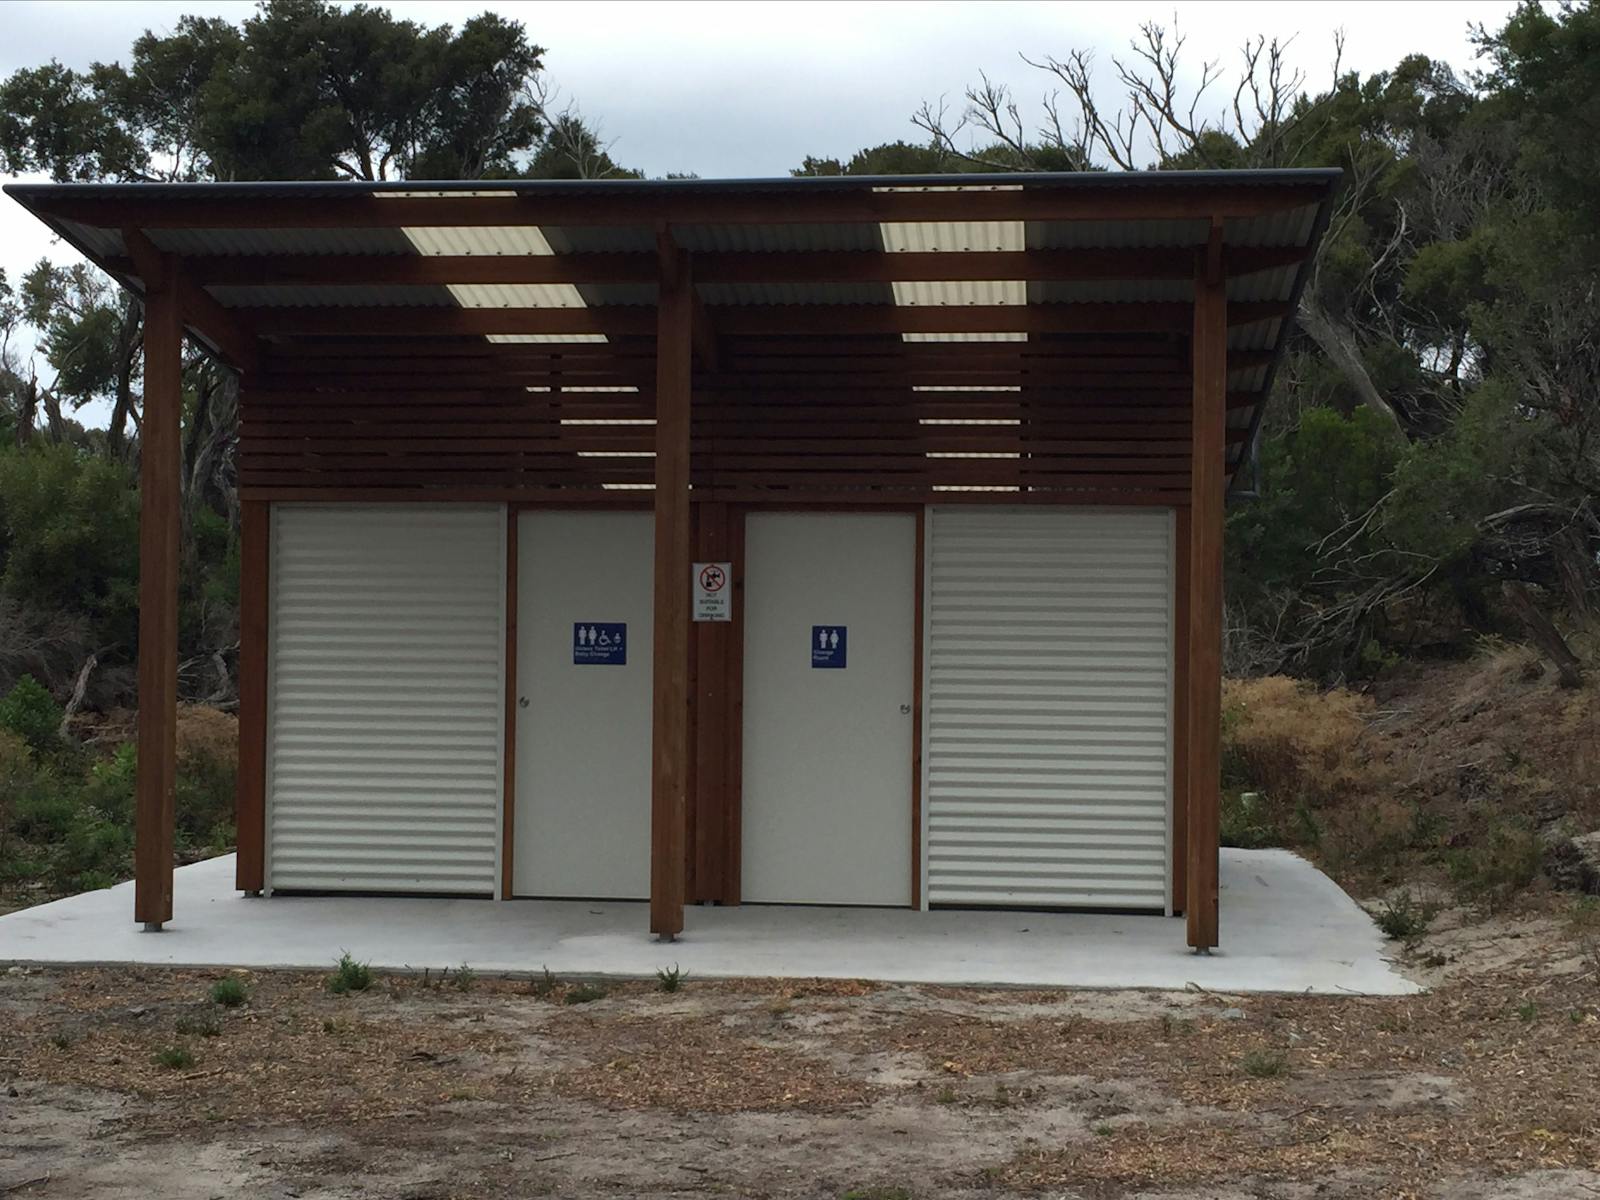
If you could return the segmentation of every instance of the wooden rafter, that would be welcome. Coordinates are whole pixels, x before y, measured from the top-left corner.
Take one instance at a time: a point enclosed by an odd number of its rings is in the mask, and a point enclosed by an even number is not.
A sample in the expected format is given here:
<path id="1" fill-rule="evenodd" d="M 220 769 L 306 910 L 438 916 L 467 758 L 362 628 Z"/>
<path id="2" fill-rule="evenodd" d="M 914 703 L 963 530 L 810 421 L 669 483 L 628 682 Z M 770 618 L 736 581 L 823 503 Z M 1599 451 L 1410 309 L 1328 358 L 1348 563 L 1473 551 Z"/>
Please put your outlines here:
<path id="1" fill-rule="evenodd" d="M 1023 333 L 1033 334 L 1064 333 L 1180 332 L 1189 329 L 1192 305 L 1186 303 L 1093 303 L 975 306 L 822 305 L 710 306 L 706 309 L 718 333 L 727 336 L 788 334 Z M 649 336 L 657 326 L 654 309 L 641 306 L 550 308 L 477 308 L 311 307 L 235 308 L 244 326 L 260 335 L 442 334 L 511 335 L 520 334 Z M 1292 311 L 1287 303 L 1229 304 L 1228 321 L 1233 325 L 1286 318 Z"/>
<path id="2" fill-rule="evenodd" d="M 1044 249 L 1025 251 L 902 252 L 836 251 L 747 253 L 698 253 L 693 257 L 697 283 L 890 283 L 894 282 L 1188 280 L 1193 272 L 1193 249 L 1178 247 L 1153 249 Z M 654 284 L 656 256 L 642 253 L 574 253 L 555 255 L 430 255 L 372 254 L 207 256 L 188 259 L 187 269 L 203 285 L 416 286 L 463 284 Z M 1230 277 L 1297 265 L 1307 254 L 1302 247 L 1240 247 L 1227 251 L 1223 267 Z"/>

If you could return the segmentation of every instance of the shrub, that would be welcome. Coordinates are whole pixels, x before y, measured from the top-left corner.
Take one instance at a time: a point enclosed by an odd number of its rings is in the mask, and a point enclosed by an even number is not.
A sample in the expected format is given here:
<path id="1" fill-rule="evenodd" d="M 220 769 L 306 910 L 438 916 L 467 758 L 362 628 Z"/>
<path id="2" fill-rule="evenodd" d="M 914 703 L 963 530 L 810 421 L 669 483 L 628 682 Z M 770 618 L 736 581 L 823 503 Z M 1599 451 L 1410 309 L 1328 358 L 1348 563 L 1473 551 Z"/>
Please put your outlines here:
<path id="1" fill-rule="evenodd" d="M 1538 839 L 1529 829 L 1507 823 L 1493 825 L 1478 841 L 1454 849 L 1446 855 L 1446 867 L 1462 901 L 1491 911 L 1505 903 L 1517 892 L 1531 884 L 1540 869 L 1542 855 Z"/>
<path id="2" fill-rule="evenodd" d="M 463 962 L 454 972 L 452 980 L 454 986 L 458 991 L 465 992 L 471 991 L 476 979 L 476 974 L 467 963 Z"/>
<path id="3" fill-rule="evenodd" d="M 94 763 L 89 769 L 80 794 L 82 802 L 115 822 L 131 826 L 134 819 L 134 802 L 137 766 L 136 747 L 130 742 L 117 747 L 111 756 Z"/>
<path id="4" fill-rule="evenodd" d="M 133 832 L 127 825 L 112 821 L 91 808 L 80 805 L 57 851 L 54 874 L 57 886 L 69 891 L 85 891 L 110 886 L 129 874 L 133 845 Z"/>
<path id="5" fill-rule="evenodd" d="M 571 1005 L 584 1004 L 604 999 L 608 994 L 607 990 L 598 984 L 588 983 L 583 983 L 571 987 L 564 996 L 564 1003 Z"/>
<path id="6" fill-rule="evenodd" d="M 1221 795 L 1220 830 L 1221 841 L 1224 846 L 1252 849 L 1279 845 L 1283 841 L 1281 834 L 1275 829 L 1259 793 L 1229 788 Z"/>
<path id="7" fill-rule="evenodd" d="M 170 1046 L 159 1051 L 152 1057 L 156 1063 L 166 1069 L 186 1069 L 192 1067 L 195 1062 L 194 1056 L 187 1048 L 180 1046 Z"/>
<path id="8" fill-rule="evenodd" d="M 1258 790 L 1279 807 L 1301 800 L 1321 805 L 1355 792 L 1370 790 L 1372 780 L 1360 757 L 1358 747 L 1372 703 L 1365 698 L 1340 687 L 1320 692 L 1307 683 L 1279 676 L 1228 681 L 1224 682 L 1224 779 L 1238 786 Z"/>
<path id="9" fill-rule="evenodd" d="M 1423 935 L 1437 914 L 1437 906 L 1417 901 L 1408 888 L 1387 899 L 1373 919 L 1383 933 L 1392 940 L 1413 941 Z"/>
<path id="10" fill-rule="evenodd" d="M 541 970 L 541 975 L 529 979 L 529 992 L 539 999 L 546 999 L 553 995 L 558 989 L 561 981 L 545 965 Z"/>
<path id="11" fill-rule="evenodd" d="M 209 991 L 211 1002 L 226 1007 L 238 1007 L 248 1002 L 248 991 L 243 981 L 235 976 L 228 976 L 214 982 Z"/>
<path id="12" fill-rule="evenodd" d="M 661 968 L 656 972 L 658 983 L 658 990 L 665 993 L 674 993 L 680 990 L 682 984 L 687 977 L 687 972 L 683 972 L 678 965 L 674 964 L 672 968 Z"/>
<path id="13" fill-rule="evenodd" d="M 198 1016 L 193 1015 L 181 1017 L 175 1022 L 175 1032 L 184 1036 L 215 1037 L 220 1035 L 222 1031 L 221 1023 L 213 1012 Z"/>
<path id="14" fill-rule="evenodd" d="M 236 832 L 233 823 L 237 766 L 238 724 L 235 716 L 204 705 L 184 705 L 178 710 L 175 815 L 176 834 L 182 845 L 224 850 L 232 846 Z"/>
<path id="15" fill-rule="evenodd" d="M 335 973 L 328 978 L 327 987 L 330 992 L 340 995 L 368 990 L 374 980 L 368 964 L 356 962 L 347 950 L 339 960 Z"/>
<path id="16" fill-rule="evenodd" d="M 1271 1078 L 1288 1074 L 1288 1056 L 1280 1051 L 1257 1048 L 1246 1053 L 1241 1060 L 1241 1066 L 1245 1073 L 1254 1078 Z"/>
<path id="17" fill-rule="evenodd" d="M 59 803 L 49 772 L 37 762 L 24 739 L 16 733 L 0 729 L 0 859 L 5 859 L 11 851 L 13 838 L 47 840 L 60 834 L 70 821 L 71 809 Z"/>
<path id="18" fill-rule="evenodd" d="M 24 674 L 17 681 L 11 690 L 0 702 L 0 727 L 22 738 L 37 754 L 49 754 L 60 746 L 59 727 L 64 713 L 46 689 L 31 676 Z"/>

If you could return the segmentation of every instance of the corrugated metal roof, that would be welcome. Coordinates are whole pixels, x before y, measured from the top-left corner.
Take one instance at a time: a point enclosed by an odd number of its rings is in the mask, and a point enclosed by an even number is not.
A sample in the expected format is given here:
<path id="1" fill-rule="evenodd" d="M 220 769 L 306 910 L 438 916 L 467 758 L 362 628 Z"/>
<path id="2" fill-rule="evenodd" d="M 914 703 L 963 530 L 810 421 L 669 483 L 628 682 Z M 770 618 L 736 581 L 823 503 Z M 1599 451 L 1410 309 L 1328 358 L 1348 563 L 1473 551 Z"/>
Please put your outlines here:
<path id="1" fill-rule="evenodd" d="M 1325 227 L 1338 170 L 1103 173 L 1099 172 L 987 176 L 839 177 L 724 180 L 475 181 L 366 183 L 342 181 L 187 184 L 13 184 L 4 188 L 92 258 L 103 261 L 126 256 L 119 228 L 96 228 L 50 215 L 51 202 L 73 199 L 208 202 L 325 198 L 331 203 L 366 196 L 480 196 L 547 197 L 648 195 L 678 198 L 735 194 L 1090 190 L 1110 193 L 1185 188 L 1298 186 L 1318 188 L 1322 200 L 1291 209 L 1224 221 L 1224 244 L 1241 247 L 1310 246 Z M 1021 222 L 791 223 L 673 224 L 673 237 L 690 252 L 914 251 L 959 253 L 982 250 L 1174 247 L 1203 245 L 1210 229 L 1207 220 L 1119 220 Z M 185 256 L 271 255 L 462 255 L 503 257 L 577 253 L 652 252 L 657 242 L 654 224 L 620 226 L 240 229 L 184 228 L 148 230 L 158 248 Z M 1039 282 L 987 281 L 877 284 L 701 284 L 701 299 L 712 305 L 893 304 L 927 306 L 1187 301 L 1193 286 L 1183 279 Z M 652 284 L 579 285 L 315 286 L 234 284 L 210 289 L 225 306 L 361 306 L 564 307 L 654 304 L 657 291 Z M 1236 302 L 1295 302 L 1307 279 L 1308 263 L 1230 278 L 1227 295 Z M 1280 350 L 1286 323 L 1274 320 L 1229 327 L 1229 347 L 1240 350 Z M 906 342 L 1025 341 L 1025 334 L 904 334 Z M 1229 375 L 1234 390 L 1267 389 L 1275 362 Z M 603 335 L 496 335 L 494 342 L 604 342 Z M 1262 410 L 1258 407 L 1232 410 L 1229 424 L 1255 432 Z"/>
<path id="2" fill-rule="evenodd" d="M 903 176 L 838 176 L 702 179 L 496 180 L 489 190 L 482 181 L 268 181 L 180 183 L 9 184 L 5 190 L 18 198 L 57 196 L 247 199 L 341 197 L 365 194 L 437 195 L 460 194 L 537 196 L 627 194 L 769 193 L 814 191 L 843 193 L 911 189 L 1033 189 L 1128 190 L 1171 187 L 1334 186 L 1342 175 L 1337 167 L 1232 170 L 1112 172 L 1108 171 Z"/>

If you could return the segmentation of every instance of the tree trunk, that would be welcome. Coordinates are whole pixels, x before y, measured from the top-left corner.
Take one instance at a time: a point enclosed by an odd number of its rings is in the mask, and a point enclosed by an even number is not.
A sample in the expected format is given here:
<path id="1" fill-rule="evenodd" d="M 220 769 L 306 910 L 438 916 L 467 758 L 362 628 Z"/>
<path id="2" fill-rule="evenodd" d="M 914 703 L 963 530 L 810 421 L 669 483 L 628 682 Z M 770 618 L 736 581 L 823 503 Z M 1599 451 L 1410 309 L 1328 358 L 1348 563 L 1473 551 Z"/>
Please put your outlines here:
<path id="1" fill-rule="evenodd" d="M 1582 663 L 1572 651 L 1553 623 L 1528 594 L 1524 586 L 1511 582 L 1502 584 L 1503 595 L 1527 628 L 1530 636 L 1556 667 L 1561 687 L 1576 688 L 1583 685 Z"/>
<path id="2" fill-rule="evenodd" d="M 1408 440 L 1404 426 L 1396 409 L 1381 395 L 1366 368 L 1352 332 L 1336 323 L 1308 296 L 1302 296 L 1299 313 L 1300 323 L 1356 392 L 1363 404 L 1384 416 L 1393 427 L 1400 441 Z"/>
<path id="3" fill-rule="evenodd" d="M 91 653 L 82 666 L 77 676 L 72 693 L 64 709 L 57 735 L 63 738 L 68 736 L 71 719 L 83 704 L 89 679 L 98 664 L 97 654 Z"/>

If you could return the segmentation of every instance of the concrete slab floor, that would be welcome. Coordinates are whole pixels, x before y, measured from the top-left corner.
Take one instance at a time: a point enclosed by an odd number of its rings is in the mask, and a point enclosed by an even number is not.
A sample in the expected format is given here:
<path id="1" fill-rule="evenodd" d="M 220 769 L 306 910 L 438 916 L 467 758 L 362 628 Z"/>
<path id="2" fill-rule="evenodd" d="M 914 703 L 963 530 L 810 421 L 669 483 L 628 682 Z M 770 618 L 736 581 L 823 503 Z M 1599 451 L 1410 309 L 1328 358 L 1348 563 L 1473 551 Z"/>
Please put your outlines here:
<path id="1" fill-rule="evenodd" d="M 1038 912 L 938 911 L 788 906 L 692 907 L 686 914 L 686 933 L 673 945 L 651 939 L 645 903 L 623 902 L 278 896 L 250 898 L 233 891 L 233 856 L 198 863 L 176 871 L 173 921 L 161 932 L 145 932 L 133 923 L 131 882 L 0 916 L 0 961 L 70 964 L 136 963 L 165 965 L 328 968 L 344 949 L 382 969 L 435 969 L 468 963 L 478 973 L 551 971 L 559 975 L 646 977 L 675 963 L 695 977 L 822 977 L 965 985 L 1180 989 L 1190 985 L 1225 992 L 1273 991 L 1342 994 L 1407 994 L 1421 990 L 1385 960 L 1383 938 L 1363 911 L 1328 877 L 1288 851 L 1223 850 L 1221 869 L 1221 949 L 1206 957 L 1187 951 L 1182 920 L 1143 915 Z"/>

